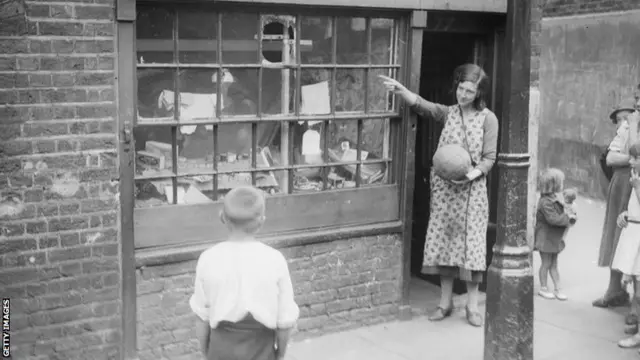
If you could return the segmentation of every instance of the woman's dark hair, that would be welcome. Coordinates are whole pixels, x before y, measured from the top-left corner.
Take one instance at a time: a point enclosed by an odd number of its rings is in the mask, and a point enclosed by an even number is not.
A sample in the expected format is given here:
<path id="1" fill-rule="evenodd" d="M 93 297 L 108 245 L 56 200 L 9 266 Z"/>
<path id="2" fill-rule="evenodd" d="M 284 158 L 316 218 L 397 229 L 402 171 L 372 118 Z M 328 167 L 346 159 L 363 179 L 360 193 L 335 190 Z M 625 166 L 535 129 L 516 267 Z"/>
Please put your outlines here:
<path id="1" fill-rule="evenodd" d="M 469 63 L 457 67 L 454 72 L 452 93 L 455 93 L 460 83 L 468 81 L 475 83 L 477 86 L 477 93 L 473 103 L 474 108 L 478 110 L 483 110 L 486 106 L 486 96 L 489 91 L 490 80 L 484 70 L 478 65 Z"/>

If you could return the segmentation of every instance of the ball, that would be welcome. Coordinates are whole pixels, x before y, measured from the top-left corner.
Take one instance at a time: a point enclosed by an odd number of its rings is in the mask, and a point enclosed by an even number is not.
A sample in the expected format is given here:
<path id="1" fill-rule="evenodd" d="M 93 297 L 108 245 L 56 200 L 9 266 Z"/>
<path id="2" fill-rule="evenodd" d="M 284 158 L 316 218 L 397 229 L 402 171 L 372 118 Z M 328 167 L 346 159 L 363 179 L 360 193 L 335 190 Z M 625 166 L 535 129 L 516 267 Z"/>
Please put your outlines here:
<path id="1" fill-rule="evenodd" d="M 433 157 L 433 168 L 436 175 L 446 180 L 460 180 L 472 169 L 472 162 L 469 154 L 462 146 L 454 144 L 448 144 L 439 147 Z"/>

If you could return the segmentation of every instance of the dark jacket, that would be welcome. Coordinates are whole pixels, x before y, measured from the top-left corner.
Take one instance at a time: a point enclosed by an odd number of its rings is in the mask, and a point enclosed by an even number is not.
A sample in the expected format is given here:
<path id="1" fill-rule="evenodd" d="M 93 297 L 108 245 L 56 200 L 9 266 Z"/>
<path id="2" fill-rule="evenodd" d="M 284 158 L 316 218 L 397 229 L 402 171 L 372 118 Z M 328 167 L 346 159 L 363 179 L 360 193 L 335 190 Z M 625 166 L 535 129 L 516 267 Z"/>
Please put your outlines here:
<path id="1" fill-rule="evenodd" d="M 554 195 L 542 195 L 538 203 L 536 218 L 535 235 L 535 250 L 547 253 L 560 253 L 565 247 L 564 237 L 566 230 L 575 220 L 570 218 L 569 215 L 565 212 L 564 205 L 561 200 Z"/>

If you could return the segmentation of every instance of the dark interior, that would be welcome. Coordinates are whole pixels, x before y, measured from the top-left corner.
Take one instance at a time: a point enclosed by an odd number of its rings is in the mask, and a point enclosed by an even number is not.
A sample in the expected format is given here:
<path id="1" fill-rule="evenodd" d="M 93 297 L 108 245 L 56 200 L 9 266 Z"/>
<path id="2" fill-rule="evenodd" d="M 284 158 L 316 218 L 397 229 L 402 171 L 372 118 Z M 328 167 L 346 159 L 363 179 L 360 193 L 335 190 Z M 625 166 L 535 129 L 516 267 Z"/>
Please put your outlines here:
<path id="1" fill-rule="evenodd" d="M 430 101 L 450 105 L 455 103 L 455 95 L 452 91 L 452 75 L 455 68 L 464 63 L 473 62 L 481 65 L 490 77 L 494 84 L 497 80 L 493 73 L 494 44 L 495 40 L 494 33 L 483 33 L 424 31 L 420 87 L 420 95 Z M 411 274 L 439 286 L 439 277 L 421 274 L 423 255 L 423 251 L 428 223 L 430 207 L 430 173 L 432 161 L 443 126 L 426 118 L 418 118 L 415 152 L 416 156 L 415 183 L 413 210 L 411 266 Z M 490 223 L 487 239 L 487 267 L 491 262 L 495 237 L 496 206 L 497 199 L 495 175 L 497 169 L 495 165 L 488 182 L 490 202 Z M 497 110 L 500 105 L 498 88 L 496 85 L 489 99 L 489 107 L 501 118 Z M 460 294 L 466 292 L 464 283 L 456 280 L 453 292 Z M 486 281 L 480 286 L 481 292 L 486 290 Z"/>

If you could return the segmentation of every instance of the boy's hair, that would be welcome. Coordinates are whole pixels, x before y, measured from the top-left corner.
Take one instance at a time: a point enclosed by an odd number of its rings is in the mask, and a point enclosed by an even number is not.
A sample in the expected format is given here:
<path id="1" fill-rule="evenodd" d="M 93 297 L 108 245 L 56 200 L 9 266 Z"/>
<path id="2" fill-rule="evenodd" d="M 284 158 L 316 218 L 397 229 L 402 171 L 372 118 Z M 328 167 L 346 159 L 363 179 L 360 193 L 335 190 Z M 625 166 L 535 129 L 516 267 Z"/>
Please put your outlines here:
<path id="1" fill-rule="evenodd" d="M 569 189 L 565 189 L 563 192 L 563 197 L 564 195 L 565 202 L 569 203 L 569 204 L 574 202 L 577 198 L 578 193 L 576 189 L 570 188 Z"/>
<path id="2" fill-rule="evenodd" d="M 551 194 L 558 193 L 563 190 L 563 186 L 565 175 L 561 170 L 554 168 L 549 168 L 542 172 L 539 178 L 539 190 L 542 195 L 547 195 Z"/>
<path id="3" fill-rule="evenodd" d="M 640 141 L 639 141 L 634 144 L 630 146 L 629 151 L 629 155 L 635 158 L 636 158 L 640 157 Z"/>
<path id="4" fill-rule="evenodd" d="M 254 187 L 248 186 L 241 186 L 233 189 L 224 196 L 223 203 L 223 209 L 221 213 L 221 218 L 227 225 L 250 234 L 258 231 L 264 222 L 265 212 L 265 197 L 262 191 Z"/>

